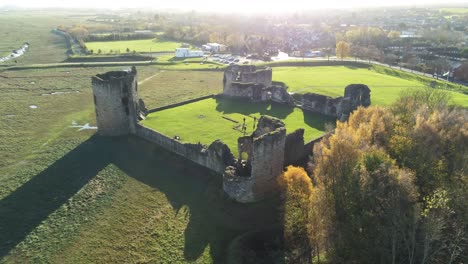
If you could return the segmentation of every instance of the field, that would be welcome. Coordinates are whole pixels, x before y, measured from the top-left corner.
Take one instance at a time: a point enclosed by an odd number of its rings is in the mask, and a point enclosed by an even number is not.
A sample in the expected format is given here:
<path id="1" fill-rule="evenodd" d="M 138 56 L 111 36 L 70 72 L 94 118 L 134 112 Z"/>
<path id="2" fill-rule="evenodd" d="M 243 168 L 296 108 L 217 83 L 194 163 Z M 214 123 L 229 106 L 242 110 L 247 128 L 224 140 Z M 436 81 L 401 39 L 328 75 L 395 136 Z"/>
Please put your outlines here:
<path id="1" fill-rule="evenodd" d="M 224 198 L 219 177 L 214 177 L 212 173 L 159 148 L 149 146 L 146 142 L 132 137 L 104 138 L 94 135 L 96 130 L 81 130 L 71 127 L 74 123 L 95 125 L 92 95 L 90 87 L 90 75 L 111 70 L 118 70 L 123 67 L 105 68 L 68 68 L 23 70 L 2 72 L 0 107 L 0 199 L 0 263 L 113 263 L 117 262 L 208 263 L 223 263 L 227 245 L 232 238 L 261 224 L 269 224 L 277 219 L 271 203 L 263 203 L 246 206 L 231 203 Z M 160 71 L 154 67 L 138 67 L 139 77 L 142 81 Z M 159 103 L 164 104 L 185 99 L 184 94 L 175 94 L 170 98 L 161 96 Z M 259 219 L 249 223 L 248 219 Z"/>
<path id="2" fill-rule="evenodd" d="M 99 49 L 104 53 L 108 54 L 112 52 L 115 53 L 118 51 L 120 53 L 126 53 L 127 47 L 132 53 L 133 51 L 140 52 L 174 52 L 176 48 L 180 48 L 181 43 L 171 41 L 167 41 L 155 39 L 149 39 L 145 40 L 140 40 L 118 41 L 94 42 L 87 42 L 86 45 L 88 50 L 92 50 L 97 54 Z"/>
<path id="3" fill-rule="evenodd" d="M 371 90 L 371 100 L 373 105 L 388 105 L 394 102 L 403 90 L 416 89 L 426 87 L 424 83 L 414 80 L 403 79 L 398 77 L 380 73 L 370 68 L 361 68 L 346 66 L 320 66 L 318 67 L 273 67 L 273 80 L 281 81 L 287 84 L 290 92 L 302 93 L 311 92 L 335 97 L 338 96 L 343 96 L 345 86 L 352 83 L 362 83 L 368 85 Z M 452 95 L 453 104 L 468 107 L 468 95 L 455 92 L 448 92 Z M 438 85 L 443 87 L 443 82 L 439 82 Z"/>
<path id="4" fill-rule="evenodd" d="M 442 12 L 456 15 L 462 15 L 468 13 L 468 8 L 443 8 L 439 10 Z"/>
<path id="5" fill-rule="evenodd" d="M 149 109 L 158 107 L 208 95 L 222 93 L 222 86 L 223 72 L 219 71 L 189 71 L 161 69 L 151 76 L 145 79 L 139 78 L 139 95 L 144 101 L 146 105 Z"/>
<path id="6" fill-rule="evenodd" d="M 24 42 L 30 43 L 30 48 L 26 54 L 16 59 L 18 64 L 35 63 L 49 63 L 60 62 L 66 59 L 66 45 L 63 37 L 50 32 L 59 25 L 71 26 L 73 24 L 79 22 L 82 18 L 73 17 L 73 13 L 60 12 L 60 13 L 49 11 L 36 12 L 32 11 L 15 11 L 5 12 L 0 12 L 0 34 L 1 38 L 0 47 L 0 56 L 8 55 L 14 49 L 21 47 Z M 14 64 L 14 61 L 0 63 L 1 64 Z"/>
<path id="7" fill-rule="evenodd" d="M 178 134 L 183 142 L 209 144 L 215 140 L 220 139 L 229 146 L 234 155 L 237 155 L 237 138 L 243 136 L 241 128 L 244 117 L 247 129 L 246 135 L 253 133 L 254 117 L 258 119 L 262 115 L 268 115 L 280 118 L 285 122 L 288 134 L 299 128 L 305 128 L 305 132 L 304 137 L 306 141 L 319 137 L 325 132 L 325 122 L 334 123 L 333 119 L 321 115 L 305 112 L 297 108 L 293 108 L 278 104 L 258 103 L 250 103 L 238 100 L 229 99 L 213 98 L 155 112 L 148 115 L 146 120 L 141 123 L 146 126 L 152 128 L 170 137 Z"/>
<path id="8" fill-rule="evenodd" d="M 275 201 L 267 201 L 246 206 L 232 203 L 222 193 L 220 177 L 171 153 L 133 137 L 106 138 L 97 136 L 94 129 L 79 130 L 76 125 L 96 125 L 90 81 L 90 76 L 112 70 L 121 70 L 129 67 L 122 65 L 110 67 L 110 62 L 107 66 L 67 67 L 56 65 L 52 68 L 43 67 L 2 71 L 0 75 L 0 180 L 0 263 L 113 263 L 117 262 L 170 263 L 224 263 L 227 245 L 236 236 L 275 222 L 278 218 Z M 170 136 L 176 134 L 180 135 L 183 141 L 210 143 L 213 139 L 226 137 L 226 141 L 236 153 L 236 139 L 242 133 L 233 129 L 234 123 L 223 119 L 223 115 L 241 122 L 246 118 L 249 134 L 253 128 L 252 117 L 267 114 L 283 118 L 289 131 L 307 124 L 306 139 L 311 139 L 323 133 L 323 125 L 329 119 L 276 105 L 262 104 L 255 105 L 230 101 L 210 99 L 196 103 L 162 111 L 164 116 L 150 116 L 146 122 Z M 222 91 L 222 71 L 213 69 L 218 65 L 192 62 L 162 63 L 149 66 L 138 66 L 139 92 L 149 108 L 162 106 Z M 16 15 L 2 13 L 0 21 L 5 38 L 0 46 L 5 50 L 15 46 L 26 36 L 32 45 L 30 52 L 18 60 L 18 65 L 57 62 L 64 60 L 65 46 L 62 39 L 48 32 L 64 19 L 51 12 L 46 20 L 32 12 L 21 19 Z M 370 72 L 363 81 L 387 85 L 405 81 L 416 87 L 424 84 L 413 80 L 404 80 L 365 69 L 337 67 L 327 75 L 323 69 L 274 67 L 274 78 L 286 82 L 294 90 L 321 88 L 323 93 L 342 95 L 344 86 L 355 77 Z M 372 87 L 373 103 L 389 104 L 404 87 L 382 89 Z M 68 16 L 65 22 L 71 24 L 83 18 Z M 468 99 L 457 96 L 458 104 L 467 105 Z"/>

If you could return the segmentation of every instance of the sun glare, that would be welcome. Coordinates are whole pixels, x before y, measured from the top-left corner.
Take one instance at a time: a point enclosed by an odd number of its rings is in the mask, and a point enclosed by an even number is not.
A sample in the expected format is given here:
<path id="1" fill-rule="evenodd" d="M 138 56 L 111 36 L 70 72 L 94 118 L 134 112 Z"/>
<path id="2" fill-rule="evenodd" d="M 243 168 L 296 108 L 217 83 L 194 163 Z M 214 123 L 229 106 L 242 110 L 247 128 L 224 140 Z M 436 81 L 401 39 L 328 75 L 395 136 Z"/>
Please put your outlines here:
<path id="1" fill-rule="evenodd" d="M 367 7 L 413 5 L 422 5 L 442 3 L 463 3 L 465 0 L 440 1 L 442 0 L 404 0 L 384 1 L 362 0 L 349 1 L 345 0 L 314 1 L 302 0 L 292 0 L 284 2 L 276 1 L 262 1 L 240 0 L 229 2 L 214 0 L 207 0 L 193 1 L 189 0 L 169 1 L 150 1 L 146 0 L 122 1 L 112 1 L 108 0 L 96 1 L 89 0 L 75 1 L 45 0 L 46 1 L 26 0 L 20 1 L 6 0 L 0 1 L 0 6 L 5 5 L 36 8 L 43 7 L 85 8 L 109 8 L 113 9 L 124 8 L 152 8 L 157 9 L 162 8 L 188 10 L 227 12 L 253 13 L 260 12 L 265 13 L 272 12 L 276 13 L 285 12 L 324 9 L 337 9 Z"/>

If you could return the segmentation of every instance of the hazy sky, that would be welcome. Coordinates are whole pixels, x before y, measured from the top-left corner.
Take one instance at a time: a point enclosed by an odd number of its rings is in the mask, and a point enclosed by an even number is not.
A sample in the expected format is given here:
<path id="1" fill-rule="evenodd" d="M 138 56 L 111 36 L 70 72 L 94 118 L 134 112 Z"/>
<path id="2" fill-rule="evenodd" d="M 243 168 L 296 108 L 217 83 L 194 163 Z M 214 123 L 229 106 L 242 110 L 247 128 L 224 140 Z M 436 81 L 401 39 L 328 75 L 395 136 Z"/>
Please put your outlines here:
<path id="1" fill-rule="evenodd" d="M 284 1 L 272 0 L 265 1 L 253 0 L 176 0 L 172 1 L 164 0 L 130 0 L 126 1 L 106 0 L 13 0 L 0 0 L 0 6 L 7 5 L 12 5 L 24 7 L 83 7 L 106 8 L 139 7 L 166 8 L 173 8 L 195 10 L 220 10 L 228 12 L 237 11 L 247 12 L 270 11 L 276 12 L 287 11 L 297 11 L 310 9 L 333 8 L 345 8 L 375 6 L 420 5 L 436 4 L 461 3 L 468 7 L 468 0 L 383 0 L 385 1 L 373 0 L 327 0 L 323 1 L 317 0 L 288 0 Z"/>

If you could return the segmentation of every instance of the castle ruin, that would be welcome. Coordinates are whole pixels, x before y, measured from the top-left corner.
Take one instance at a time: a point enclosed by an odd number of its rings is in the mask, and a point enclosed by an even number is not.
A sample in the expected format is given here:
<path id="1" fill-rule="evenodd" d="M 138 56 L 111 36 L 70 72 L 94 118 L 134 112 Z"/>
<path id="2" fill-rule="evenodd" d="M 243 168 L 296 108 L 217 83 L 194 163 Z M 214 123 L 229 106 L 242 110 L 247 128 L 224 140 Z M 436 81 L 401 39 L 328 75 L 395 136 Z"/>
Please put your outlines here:
<path id="1" fill-rule="evenodd" d="M 282 173 L 285 166 L 305 161 L 312 151 L 313 145 L 321 138 L 308 142 L 304 142 L 304 129 L 300 129 L 288 134 L 284 123 L 279 119 L 263 115 L 259 120 L 256 129 L 251 135 L 238 138 L 238 149 L 239 157 L 234 157 L 229 147 L 220 140 L 216 140 L 208 146 L 200 144 L 184 143 L 175 138 L 171 138 L 153 129 L 143 126 L 139 121 L 143 120 L 148 112 L 143 102 L 138 96 L 137 70 L 133 66 L 130 71 L 112 71 L 92 77 L 92 83 L 97 124 L 99 135 L 106 136 L 134 135 L 153 143 L 211 170 L 223 176 L 223 190 L 230 198 L 243 203 L 258 201 L 273 193 L 276 189 L 276 179 Z M 364 85 L 350 85 L 346 87 L 344 97 L 334 98 L 313 94 L 304 94 L 300 102 L 295 102 L 284 84 L 277 82 L 272 82 L 272 72 L 270 67 L 258 68 L 252 65 L 228 67 L 224 74 L 222 96 L 237 97 L 245 98 L 255 102 L 269 101 L 279 103 L 344 119 L 355 109 L 360 105 L 366 106 L 370 105 L 370 89 Z"/>
<path id="2" fill-rule="evenodd" d="M 228 67 L 224 73 L 223 84 L 223 95 L 233 97 L 242 97 L 254 102 L 269 101 L 296 106 L 308 111 L 316 112 L 322 114 L 335 117 L 342 121 L 348 120 L 349 114 L 360 106 L 370 106 L 370 90 L 365 84 L 350 84 L 345 89 L 344 96 L 335 98 L 323 95 L 312 93 L 307 93 L 303 95 L 301 101 L 295 102 L 293 97 L 287 92 L 287 88 L 284 83 L 272 81 L 272 69 L 269 67 L 257 67 L 254 65 L 234 65 Z"/>

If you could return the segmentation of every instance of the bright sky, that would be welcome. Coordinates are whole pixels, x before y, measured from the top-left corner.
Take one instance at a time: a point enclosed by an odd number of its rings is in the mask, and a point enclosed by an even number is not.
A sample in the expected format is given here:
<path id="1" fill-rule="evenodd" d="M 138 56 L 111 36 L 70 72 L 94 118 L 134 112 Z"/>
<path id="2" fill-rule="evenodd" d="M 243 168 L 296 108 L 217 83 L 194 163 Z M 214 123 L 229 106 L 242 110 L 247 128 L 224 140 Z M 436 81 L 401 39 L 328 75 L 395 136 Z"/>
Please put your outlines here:
<path id="1" fill-rule="evenodd" d="M 104 0 L 9 0 L 0 0 L 0 6 L 7 5 L 11 5 L 25 7 L 74 7 L 111 8 L 136 7 L 165 8 L 174 8 L 188 10 L 195 10 L 206 11 L 221 10 L 225 12 L 270 12 L 293 11 L 328 8 L 343 8 L 362 7 L 412 5 L 445 4 L 453 3 L 462 4 L 468 8 L 468 0 L 382 0 L 384 1 L 374 0 L 329 0 L 325 1 L 315 0 L 288 0 L 284 1 L 272 0 L 263 1 L 257 0 L 176 0 L 172 1 L 168 0 L 132 0 L 128 1 Z"/>

